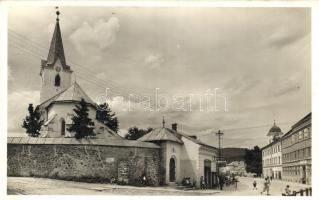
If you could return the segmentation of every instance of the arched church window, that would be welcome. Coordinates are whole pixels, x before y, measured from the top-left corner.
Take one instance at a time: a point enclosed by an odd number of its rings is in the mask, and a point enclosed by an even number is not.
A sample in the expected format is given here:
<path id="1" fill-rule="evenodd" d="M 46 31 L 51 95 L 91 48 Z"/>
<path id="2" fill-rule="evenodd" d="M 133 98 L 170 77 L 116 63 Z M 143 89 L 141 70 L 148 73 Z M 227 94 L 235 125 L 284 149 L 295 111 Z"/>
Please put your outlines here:
<path id="1" fill-rule="evenodd" d="M 58 87 L 60 86 L 60 76 L 58 73 L 55 78 L 55 86 Z"/>

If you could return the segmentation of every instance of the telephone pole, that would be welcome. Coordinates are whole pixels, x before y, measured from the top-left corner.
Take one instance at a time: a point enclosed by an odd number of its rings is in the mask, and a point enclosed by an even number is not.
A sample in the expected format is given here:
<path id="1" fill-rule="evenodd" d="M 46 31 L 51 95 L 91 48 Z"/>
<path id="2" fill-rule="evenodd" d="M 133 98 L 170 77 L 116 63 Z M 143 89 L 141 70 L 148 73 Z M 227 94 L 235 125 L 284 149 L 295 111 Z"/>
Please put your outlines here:
<path id="1" fill-rule="evenodd" d="M 221 139 L 221 136 L 225 134 L 219 130 L 218 131 L 216 134 L 217 137 L 218 135 L 218 151 L 217 166 L 217 176 L 219 176 L 219 171 L 220 173 L 219 166 L 219 162 L 221 159 L 221 147 L 220 143 Z"/>
<path id="2" fill-rule="evenodd" d="M 222 159 L 221 158 L 221 147 L 220 143 L 221 139 L 221 136 L 225 134 L 219 130 L 216 134 L 218 137 L 218 145 L 219 143 L 218 151 L 219 149 L 218 154 L 218 160 Z"/>

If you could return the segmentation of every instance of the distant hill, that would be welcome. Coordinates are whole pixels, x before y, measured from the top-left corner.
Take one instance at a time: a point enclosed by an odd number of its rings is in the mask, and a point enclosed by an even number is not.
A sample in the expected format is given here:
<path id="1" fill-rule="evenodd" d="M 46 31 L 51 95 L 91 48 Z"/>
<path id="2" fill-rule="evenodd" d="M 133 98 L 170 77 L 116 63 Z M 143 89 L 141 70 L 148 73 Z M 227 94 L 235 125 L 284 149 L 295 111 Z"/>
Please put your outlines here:
<path id="1" fill-rule="evenodd" d="M 221 150 L 221 156 L 226 159 L 227 163 L 229 163 L 233 161 L 245 161 L 245 148 L 224 148 L 222 149 Z"/>

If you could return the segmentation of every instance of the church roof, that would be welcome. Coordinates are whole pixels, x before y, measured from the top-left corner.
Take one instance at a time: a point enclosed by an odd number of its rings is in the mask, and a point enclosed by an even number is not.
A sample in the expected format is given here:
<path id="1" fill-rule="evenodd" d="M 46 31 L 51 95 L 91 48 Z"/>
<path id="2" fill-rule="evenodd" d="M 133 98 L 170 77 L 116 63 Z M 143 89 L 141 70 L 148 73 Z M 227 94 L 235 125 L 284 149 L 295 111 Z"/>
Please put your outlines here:
<path id="1" fill-rule="evenodd" d="M 70 70 L 70 68 L 66 63 L 65 55 L 63 45 L 62 36 L 61 32 L 60 27 L 58 16 L 61 13 L 57 12 L 57 17 L 55 27 L 51 41 L 49 51 L 47 58 L 47 60 L 42 60 L 42 64 L 40 64 L 44 67 L 48 66 L 52 66 L 57 62 L 55 61 L 60 60 L 61 66 L 62 64 L 63 69 L 68 70 Z"/>
<path id="2" fill-rule="evenodd" d="M 54 100 L 55 102 L 59 102 L 64 101 L 62 102 L 71 101 L 81 101 L 82 97 L 87 103 L 89 103 L 93 105 L 95 104 L 91 98 L 87 95 L 79 85 L 75 82 L 75 83 L 70 86 L 72 87 L 70 87 L 64 91 L 65 92 L 60 93 L 59 97 Z"/>
<path id="3" fill-rule="evenodd" d="M 173 130 L 163 127 L 159 128 L 156 128 L 154 129 L 149 133 L 138 139 L 140 141 L 146 142 L 163 141 L 171 141 L 175 142 L 180 143 L 182 144 L 183 142 L 177 135 Z"/>
<path id="4" fill-rule="evenodd" d="M 59 58 L 61 62 L 62 65 L 66 65 L 66 61 L 64 51 L 62 39 L 61 32 L 60 28 L 59 21 L 57 21 L 55 27 L 51 42 L 49 51 L 47 59 L 48 64 L 52 64 Z"/>
<path id="5" fill-rule="evenodd" d="M 45 108 L 52 104 L 52 103 L 61 102 L 80 102 L 82 98 L 88 103 L 92 105 L 93 106 L 95 105 L 94 101 L 88 96 L 78 84 L 77 82 L 74 82 L 69 88 L 54 96 L 40 104 L 39 107 L 43 107 Z"/>

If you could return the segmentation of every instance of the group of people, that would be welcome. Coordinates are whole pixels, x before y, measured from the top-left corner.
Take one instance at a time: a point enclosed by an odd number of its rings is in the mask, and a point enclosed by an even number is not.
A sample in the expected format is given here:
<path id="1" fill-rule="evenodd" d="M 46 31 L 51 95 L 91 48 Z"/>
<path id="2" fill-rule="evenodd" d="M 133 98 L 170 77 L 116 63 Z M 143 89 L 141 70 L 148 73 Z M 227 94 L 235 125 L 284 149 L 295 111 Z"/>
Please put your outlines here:
<path id="1" fill-rule="evenodd" d="M 190 177 L 184 177 L 182 181 L 182 185 L 185 186 L 192 187 L 196 184 L 194 179 L 193 182 Z"/>
<path id="2" fill-rule="evenodd" d="M 263 184 L 263 191 L 262 189 L 261 193 L 262 195 L 265 191 L 267 195 L 270 195 L 270 188 L 271 178 L 267 177 L 266 177 Z M 290 187 L 291 186 L 287 185 L 283 194 L 283 195 L 288 196 L 292 195 L 290 188 Z M 258 189 L 257 187 L 257 183 L 255 179 L 253 182 L 253 190 L 257 190 Z"/>
<path id="3" fill-rule="evenodd" d="M 200 179 L 200 189 L 206 189 L 207 185 L 207 183 L 203 176 L 201 176 Z"/>

